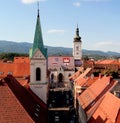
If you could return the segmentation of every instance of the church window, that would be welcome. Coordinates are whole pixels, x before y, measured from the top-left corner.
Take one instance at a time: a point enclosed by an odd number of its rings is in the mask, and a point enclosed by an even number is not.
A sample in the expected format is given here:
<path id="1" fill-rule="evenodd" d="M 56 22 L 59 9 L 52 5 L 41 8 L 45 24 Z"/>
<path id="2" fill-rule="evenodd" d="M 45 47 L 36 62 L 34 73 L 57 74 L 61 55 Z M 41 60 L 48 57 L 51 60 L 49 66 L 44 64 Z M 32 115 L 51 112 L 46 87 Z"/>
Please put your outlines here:
<path id="1" fill-rule="evenodd" d="M 41 69 L 40 68 L 36 68 L 36 81 L 40 81 L 41 79 Z"/>

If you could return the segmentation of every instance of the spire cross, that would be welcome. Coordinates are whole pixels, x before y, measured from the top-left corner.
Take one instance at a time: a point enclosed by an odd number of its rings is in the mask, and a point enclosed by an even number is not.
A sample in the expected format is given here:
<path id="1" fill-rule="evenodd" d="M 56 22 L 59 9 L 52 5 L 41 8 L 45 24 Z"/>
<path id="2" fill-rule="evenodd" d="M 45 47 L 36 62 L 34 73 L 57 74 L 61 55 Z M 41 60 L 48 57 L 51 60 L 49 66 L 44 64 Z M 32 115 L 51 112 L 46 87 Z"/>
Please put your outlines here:
<path id="1" fill-rule="evenodd" d="M 39 16 L 39 1 L 37 1 L 38 13 L 38 18 Z"/>

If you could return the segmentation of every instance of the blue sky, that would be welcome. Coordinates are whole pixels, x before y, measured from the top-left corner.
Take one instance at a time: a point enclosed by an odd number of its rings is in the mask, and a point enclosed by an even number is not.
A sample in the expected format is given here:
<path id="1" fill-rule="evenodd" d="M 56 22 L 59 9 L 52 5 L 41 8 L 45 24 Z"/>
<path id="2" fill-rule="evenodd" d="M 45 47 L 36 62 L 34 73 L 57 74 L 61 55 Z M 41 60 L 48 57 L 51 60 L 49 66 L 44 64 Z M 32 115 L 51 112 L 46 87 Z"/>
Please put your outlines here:
<path id="1" fill-rule="evenodd" d="M 44 44 L 47 45 L 52 46 L 73 47 L 73 39 L 75 35 L 75 31 L 78 23 L 80 34 L 82 38 L 82 48 L 85 49 L 96 50 L 109 51 L 113 51 L 120 52 L 120 13 L 119 15 L 120 9 L 120 0 L 40 0 L 40 18 L 43 36 Z M 37 5 L 36 0 L 0 0 L 0 40 L 4 40 L 20 42 L 26 42 L 33 43 L 35 29 L 37 13 Z"/>

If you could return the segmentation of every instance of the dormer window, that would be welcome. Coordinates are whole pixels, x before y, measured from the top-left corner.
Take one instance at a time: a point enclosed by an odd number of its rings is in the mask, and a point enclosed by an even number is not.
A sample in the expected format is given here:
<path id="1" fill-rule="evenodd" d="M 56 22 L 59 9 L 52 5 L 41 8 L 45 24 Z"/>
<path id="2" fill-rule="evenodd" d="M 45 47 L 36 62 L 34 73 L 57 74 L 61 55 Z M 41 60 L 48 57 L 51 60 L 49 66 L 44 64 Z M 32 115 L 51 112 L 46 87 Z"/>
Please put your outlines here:
<path id="1" fill-rule="evenodd" d="M 8 75 L 12 75 L 12 74 L 11 70 L 9 73 L 8 71 Z"/>
<path id="2" fill-rule="evenodd" d="M 0 70 L 0 75 L 3 75 L 4 73 L 5 72 L 1 72 Z"/>

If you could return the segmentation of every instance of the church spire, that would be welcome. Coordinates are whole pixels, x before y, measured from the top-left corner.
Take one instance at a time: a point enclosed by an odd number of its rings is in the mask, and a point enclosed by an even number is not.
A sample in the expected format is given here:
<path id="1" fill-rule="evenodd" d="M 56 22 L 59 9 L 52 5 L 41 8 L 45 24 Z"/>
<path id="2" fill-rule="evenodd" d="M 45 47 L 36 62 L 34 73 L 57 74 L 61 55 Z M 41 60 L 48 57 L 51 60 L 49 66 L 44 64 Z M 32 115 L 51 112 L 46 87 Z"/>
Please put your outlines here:
<path id="1" fill-rule="evenodd" d="M 34 41 L 32 51 L 32 57 L 38 48 L 41 52 L 42 52 L 45 57 L 47 57 L 47 49 L 45 48 L 44 47 L 42 35 L 41 25 L 40 22 L 39 9 L 39 1 L 37 4 L 38 8 L 38 12 L 36 26 L 34 38 Z"/>
<path id="2" fill-rule="evenodd" d="M 79 42 L 80 41 L 81 43 L 81 37 L 79 35 L 79 30 L 78 25 L 77 23 L 76 34 L 76 35 L 74 39 L 74 42 Z"/>
<path id="3" fill-rule="evenodd" d="M 37 2 L 38 12 L 38 18 L 39 16 L 39 2 Z"/>

